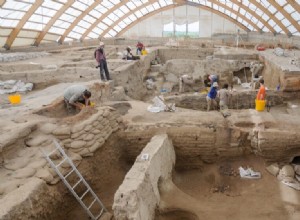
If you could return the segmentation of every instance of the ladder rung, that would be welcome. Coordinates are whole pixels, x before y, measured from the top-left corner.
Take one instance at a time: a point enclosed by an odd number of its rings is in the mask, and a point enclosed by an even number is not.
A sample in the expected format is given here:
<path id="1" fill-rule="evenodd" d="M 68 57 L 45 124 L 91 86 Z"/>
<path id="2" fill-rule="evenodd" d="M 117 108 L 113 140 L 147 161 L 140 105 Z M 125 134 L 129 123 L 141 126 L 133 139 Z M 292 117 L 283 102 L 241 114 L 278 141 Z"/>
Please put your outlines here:
<path id="1" fill-rule="evenodd" d="M 56 151 L 59 149 L 55 147 L 55 149 L 48 154 L 47 155 L 48 157 Z"/>
<path id="2" fill-rule="evenodd" d="M 58 167 L 64 163 L 67 159 L 68 158 L 64 158 L 60 163 L 55 166 Z"/>
<path id="3" fill-rule="evenodd" d="M 99 216 L 100 218 L 104 210 L 104 209 L 103 207 L 99 215 L 97 217 L 96 215 L 96 220 L 98 220 Z"/>
<path id="4" fill-rule="evenodd" d="M 65 179 L 72 173 L 74 172 L 74 169 L 73 169 L 65 176 L 64 177 Z"/>
<path id="5" fill-rule="evenodd" d="M 77 186 L 82 180 L 81 178 L 72 188 L 73 189 L 75 189 Z"/>
<path id="6" fill-rule="evenodd" d="M 81 199 L 91 190 L 89 189 L 87 189 L 80 198 Z"/>
<path id="7" fill-rule="evenodd" d="M 96 198 L 95 198 L 88 208 L 89 210 L 96 201 Z"/>

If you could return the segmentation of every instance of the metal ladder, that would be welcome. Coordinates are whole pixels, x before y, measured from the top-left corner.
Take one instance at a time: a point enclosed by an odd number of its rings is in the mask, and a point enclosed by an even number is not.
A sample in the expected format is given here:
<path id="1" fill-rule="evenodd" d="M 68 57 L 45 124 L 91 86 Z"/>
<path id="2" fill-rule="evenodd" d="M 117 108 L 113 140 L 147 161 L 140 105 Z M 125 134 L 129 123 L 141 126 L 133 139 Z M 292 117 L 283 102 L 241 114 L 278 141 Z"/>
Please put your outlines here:
<path id="1" fill-rule="evenodd" d="M 91 219 L 96 220 L 100 218 L 103 213 L 107 211 L 103 204 L 80 173 L 72 161 L 67 155 L 58 142 L 54 140 L 55 148 L 54 150 L 49 153 L 46 153 L 43 149 L 42 151 L 46 159 L 62 180 L 64 183 L 84 209 L 87 212 Z M 65 175 L 63 175 L 59 168 L 64 162 L 68 162 L 70 164 L 71 168 L 70 172 L 69 172 Z M 62 159 L 58 164 L 55 164 L 50 157 L 53 153 L 57 152 L 58 150 Z M 84 193 L 80 196 L 75 190 L 75 188 L 81 183 L 84 185 L 86 189 Z M 67 179 L 73 172 L 78 180 L 79 179 L 76 183 L 71 185 L 71 184 Z M 84 203 L 83 199 L 89 192 L 92 197 L 92 201 L 88 206 Z M 95 207 L 94 204 L 97 205 L 98 203 L 100 213 L 97 215 L 93 214 L 91 210 L 92 207 Z"/>

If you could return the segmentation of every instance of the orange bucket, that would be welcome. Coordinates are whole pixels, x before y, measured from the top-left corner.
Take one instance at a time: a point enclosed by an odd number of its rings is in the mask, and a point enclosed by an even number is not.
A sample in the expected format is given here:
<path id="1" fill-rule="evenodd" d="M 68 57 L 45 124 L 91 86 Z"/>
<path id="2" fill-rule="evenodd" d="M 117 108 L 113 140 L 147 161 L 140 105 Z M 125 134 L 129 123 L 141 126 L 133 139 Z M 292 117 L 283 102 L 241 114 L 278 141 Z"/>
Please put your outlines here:
<path id="1" fill-rule="evenodd" d="M 256 104 L 256 108 L 254 108 L 258 111 L 264 111 L 266 102 L 266 100 L 257 100 L 256 98 L 255 102 Z"/>
<path id="2" fill-rule="evenodd" d="M 21 101 L 21 95 L 20 94 L 17 94 L 13 95 L 9 95 L 8 98 L 11 104 L 19 104 Z"/>

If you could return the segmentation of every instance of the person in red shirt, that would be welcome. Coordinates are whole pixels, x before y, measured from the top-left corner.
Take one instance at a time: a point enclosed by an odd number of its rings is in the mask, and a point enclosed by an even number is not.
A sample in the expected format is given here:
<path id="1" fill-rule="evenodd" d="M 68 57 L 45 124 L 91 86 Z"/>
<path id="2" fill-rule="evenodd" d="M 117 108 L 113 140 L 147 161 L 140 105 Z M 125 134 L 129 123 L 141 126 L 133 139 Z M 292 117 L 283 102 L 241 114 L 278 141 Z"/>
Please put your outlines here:
<path id="1" fill-rule="evenodd" d="M 136 46 L 137 50 L 136 53 L 137 55 L 141 55 L 141 52 L 144 46 L 141 42 L 140 42 L 140 40 Z"/>
<path id="2" fill-rule="evenodd" d="M 259 100 L 265 100 L 266 92 L 264 84 L 264 80 L 262 79 L 258 82 L 260 82 L 260 87 L 258 92 L 257 95 L 256 99 Z"/>

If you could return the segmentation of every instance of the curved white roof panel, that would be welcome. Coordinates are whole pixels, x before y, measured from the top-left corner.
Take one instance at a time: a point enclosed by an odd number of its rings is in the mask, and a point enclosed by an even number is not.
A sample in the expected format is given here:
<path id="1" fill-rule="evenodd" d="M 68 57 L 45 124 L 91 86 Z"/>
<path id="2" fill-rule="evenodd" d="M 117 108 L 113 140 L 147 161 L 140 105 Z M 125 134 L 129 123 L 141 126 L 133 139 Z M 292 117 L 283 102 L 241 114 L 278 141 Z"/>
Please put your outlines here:
<path id="1" fill-rule="evenodd" d="M 261 0 L 166 0 L 59 0 L 0 0 L 0 38 L 5 39 L 4 47 L 9 49 L 17 38 L 21 38 L 29 42 L 34 45 L 39 45 L 41 41 L 45 42 L 57 41 L 61 43 L 67 40 L 80 40 L 103 37 L 112 37 L 119 36 L 131 27 L 145 18 L 153 15 L 161 11 L 187 4 L 199 8 L 207 10 L 222 16 L 238 25 L 246 31 L 270 32 L 274 34 L 280 33 L 290 36 L 296 35 L 300 36 L 300 0 L 275 0 L 273 1 Z M 32 33 L 27 35 L 23 33 Z"/>

